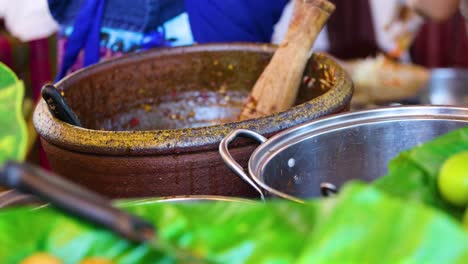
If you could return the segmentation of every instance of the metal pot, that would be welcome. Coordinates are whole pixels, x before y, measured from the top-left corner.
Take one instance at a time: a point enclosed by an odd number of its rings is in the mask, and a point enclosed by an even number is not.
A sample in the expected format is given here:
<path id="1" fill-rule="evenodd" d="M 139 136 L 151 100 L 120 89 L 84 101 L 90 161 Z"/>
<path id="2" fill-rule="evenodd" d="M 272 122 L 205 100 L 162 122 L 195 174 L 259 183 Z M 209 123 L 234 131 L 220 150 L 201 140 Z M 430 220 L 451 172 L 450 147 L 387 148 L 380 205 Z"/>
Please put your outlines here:
<path id="1" fill-rule="evenodd" d="M 252 201 L 245 199 L 233 197 L 218 196 L 200 195 L 195 195 L 193 196 L 179 196 L 167 197 L 145 198 L 133 200 L 119 200 L 116 202 L 124 202 L 127 204 L 131 203 L 136 205 L 141 204 L 156 203 L 165 202 L 173 203 L 171 202 L 183 203 L 202 202 L 217 201 L 234 202 L 238 202 L 251 203 Z M 0 193 L 0 208 L 6 208 L 20 206 L 36 206 L 41 207 L 47 205 L 36 197 L 32 195 L 23 194 L 11 190 Z"/>
<path id="2" fill-rule="evenodd" d="M 42 203 L 40 200 L 35 197 L 31 195 L 19 193 L 15 191 L 11 190 L 6 190 L 8 191 L 1 192 L 0 195 L 0 208 L 6 208 L 15 206 L 30 205 L 41 205 Z"/>
<path id="3" fill-rule="evenodd" d="M 439 69 L 433 69 L 431 72 L 431 78 L 419 97 L 422 104 L 443 105 L 449 105 L 468 106 L 468 69 L 463 69 L 441 68 Z"/>
<path id="4" fill-rule="evenodd" d="M 316 197 L 322 193 L 321 184 L 330 183 L 338 188 L 344 183 L 353 179 L 358 179 L 370 181 L 387 173 L 387 165 L 390 160 L 401 152 L 455 129 L 468 126 L 468 108 L 456 107 L 421 106 L 384 108 L 338 115 L 307 123 L 282 132 L 268 140 L 255 132 L 247 130 L 234 130 L 221 143 L 219 147 L 221 156 L 228 166 L 245 181 L 255 188 L 263 196 L 264 189 L 270 194 L 301 202 L 300 198 Z M 251 155 L 248 165 L 249 177 L 231 156 L 227 146 L 239 136 L 252 138 L 262 143 Z"/>
<path id="5" fill-rule="evenodd" d="M 42 99 L 34 112 L 34 124 L 54 172 L 103 195 L 113 198 L 148 197 L 182 195 L 211 195 L 251 197 L 255 195 L 251 188 L 227 169 L 217 152 L 218 143 L 233 129 L 248 128 L 268 137 L 282 130 L 320 117 L 348 110 L 352 92 L 352 83 L 344 71 L 335 61 L 322 54 L 313 54 L 305 71 L 306 81 L 301 87 L 296 106 L 287 111 L 256 119 L 239 122 L 231 121 L 239 112 L 244 99 L 275 51 L 275 47 L 261 44 L 212 44 L 157 50 L 139 53 L 104 62 L 77 72 L 57 83 L 56 87 L 61 90 L 71 107 L 77 114 L 84 127 L 76 127 L 53 118 Z M 233 155 L 246 167 L 247 158 L 256 145 L 245 140 L 233 149 Z M 332 87 L 321 87 L 320 82 L 313 82 L 334 71 L 334 81 Z"/>

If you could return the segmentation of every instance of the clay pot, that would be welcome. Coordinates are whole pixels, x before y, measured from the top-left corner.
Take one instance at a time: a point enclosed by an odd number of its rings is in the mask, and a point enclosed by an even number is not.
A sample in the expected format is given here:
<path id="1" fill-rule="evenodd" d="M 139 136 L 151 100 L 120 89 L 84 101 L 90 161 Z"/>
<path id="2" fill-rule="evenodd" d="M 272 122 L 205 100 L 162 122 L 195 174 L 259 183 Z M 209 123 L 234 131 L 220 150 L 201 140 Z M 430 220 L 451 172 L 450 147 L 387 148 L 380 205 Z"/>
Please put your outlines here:
<path id="1" fill-rule="evenodd" d="M 352 94 L 352 84 L 348 76 L 332 59 L 322 54 L 316 54 L 311 57 L 299 95 L 296 106 L 287 111 L 257 119 L 236 122 L 235 118 L 239 112 L 243 101 L 276 49 L 272 46 L 258 44 L 212 44 L 156 50 L 134 54 L 101 63 L 77 72 L 65 78 L 56 84 L 78 116 L 84 127 L 76 127 L 53 118 L 42 100 L 34 112 L 34 125 L 41 138 L 42 143 L 52 168 L 57 173 L 106 196 L 113 198 L 146 197 L 180 195 L 216 195 L 249 197 L 257 195 L 251 188 L 225 166 L 218 153 L 218 144 L 232 129 L 247 128 L 268 137 L 283 130 L 316 118 L 347 110 Z M 231 153 L 244 167 L 255 146 L 253 142 L 245 140 L 233 145 Z M 318 80 L 332 77 L 331 85 L 325 85 Z"/>

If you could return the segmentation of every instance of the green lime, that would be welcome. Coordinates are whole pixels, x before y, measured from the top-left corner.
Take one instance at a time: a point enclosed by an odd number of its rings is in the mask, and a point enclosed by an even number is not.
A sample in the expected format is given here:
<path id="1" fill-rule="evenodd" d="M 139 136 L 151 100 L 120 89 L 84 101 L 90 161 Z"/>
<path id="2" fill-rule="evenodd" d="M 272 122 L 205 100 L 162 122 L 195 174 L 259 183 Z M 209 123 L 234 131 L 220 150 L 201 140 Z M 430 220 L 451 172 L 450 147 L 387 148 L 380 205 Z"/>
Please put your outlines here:
<path id="1" fill-rule="evenodd" d="M 445 161 L 440 170 L 438 180 L 438 187 L 441 194 L 444 199 L 454 205 L 462 207 L 468 205 L 468 150 L 454 155 Z"/>

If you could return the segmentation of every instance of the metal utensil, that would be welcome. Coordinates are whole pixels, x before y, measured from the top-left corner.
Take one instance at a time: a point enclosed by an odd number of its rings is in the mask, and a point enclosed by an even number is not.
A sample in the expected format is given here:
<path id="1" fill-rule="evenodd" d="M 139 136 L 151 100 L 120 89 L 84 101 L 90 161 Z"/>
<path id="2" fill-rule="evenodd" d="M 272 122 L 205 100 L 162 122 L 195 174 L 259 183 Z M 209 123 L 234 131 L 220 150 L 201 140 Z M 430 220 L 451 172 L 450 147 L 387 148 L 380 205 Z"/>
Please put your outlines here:
<path id="1" fill-rule="evenodd" d="M 282 132 L 263 142 L 251 155 L 248 164 L 248 174 L 241 169 L 232 170 L 243 179 L 250 177 L 255 186 L 266 196 L 277 196 L 300 202 L 302 198 L 317 197 L 322 193 L 331 194 L 344 183 L 353 179 L 358 179 L 370 181 L 384 175 L 387 171 L 387 165 L 389 161 L 401 152 L 437 137 L 450 131 L 468 126 L 468 108 L 458 107 L 426 106 L 405 106 L 384 108 L 338 115 L 313 121 Z M 255 139 L 259 136 L 254 132 L 247 130 L 234 130 L 221 142 L 220 153 L 229 168 L 239 168 L 235 160 L 231 158 L 228 152 L 228 144 L 241 134 Z"/>
<path id="2" fill-rule="evenodd" d="M 154 239 L 155 235 L 154 227 L 149 223 L 142 219 L 113 207 L 107 199 L 69 182 L 35 166 L 23 163 L 11 162 L 7 162 L 0 171 L 0 184 L 24 193 L 36 195 L 45 201 L 49 202 L 60 209 L 95 224 L 102 226 L 115 232 L 132 241 L 139 242 L 146 242 Z"/>
<path id="3" fill-rule="evenodd" d="M 41 93 L 43 98 L 47 104 L 49 110 L 54 117 L 62 121 L 70 124 L 76 126 L 82 126 L 80 121 L 77 116 L 73 111 L 59 90 L 52 85 L 48 84 L 43 87 Z"/>
<path id="4" fill-rule="evenodd" d="M 431 77 L 428 83 L 422 91 L 418 98 L 419 98 L 420 103 L 424 104 L 441 105 L 449 105 L 468 106 L 468 69 L 444 68 L 440 68 L 431 70 Z"/>

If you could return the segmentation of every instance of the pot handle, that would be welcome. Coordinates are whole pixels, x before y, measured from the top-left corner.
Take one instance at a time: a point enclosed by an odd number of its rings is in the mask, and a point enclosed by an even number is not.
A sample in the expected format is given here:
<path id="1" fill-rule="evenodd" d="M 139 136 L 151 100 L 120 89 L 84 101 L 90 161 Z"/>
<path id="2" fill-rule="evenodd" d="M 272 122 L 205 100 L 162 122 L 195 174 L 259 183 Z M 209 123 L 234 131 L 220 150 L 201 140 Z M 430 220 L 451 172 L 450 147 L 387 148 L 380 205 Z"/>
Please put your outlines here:
<path id="1" fill-rule="evenodd" d="M 228 148 L 229 144 L 233 142 L 237 137 L 245 137 L 253 139 L 263 144 L 267 139 L 261 135 L 255 132 L 245 129 L 237 129 L 230 132 L 220 143 L 219 148 L 219 152 L 223 160 L 228 167 L 243 180 L 251 186 L 259 193 L 262 200 L 266 200 L 264 194 L 261 188 L 257 185 L 253 181 L 244 170 L 234 159 L 230 153 Z"/>
<path id="2" fill-rule="evenodd" d="M 49 110 L 54 117 L 64 122 L 68 123 L 72 125 L 81 127 L 82 126 L 80 121 L 76 114 L 73 111 L 70 106 L 62 95 L 59 91 L 55 86 L 51 84 L 46 84 L 42 89 L 41 93 L 43 98 L 47 105 Z"/>

